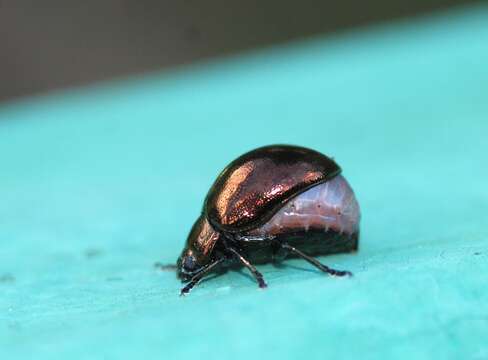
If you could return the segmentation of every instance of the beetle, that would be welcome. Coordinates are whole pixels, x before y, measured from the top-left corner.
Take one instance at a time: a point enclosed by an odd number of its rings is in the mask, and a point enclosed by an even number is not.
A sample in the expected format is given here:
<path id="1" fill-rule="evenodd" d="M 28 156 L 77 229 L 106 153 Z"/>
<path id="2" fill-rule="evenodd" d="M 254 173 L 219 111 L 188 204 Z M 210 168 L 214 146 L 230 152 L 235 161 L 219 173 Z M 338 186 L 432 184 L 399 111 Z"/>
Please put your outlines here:
<path id="1" fill-rule="evenodd" d="M 336 276 L 353 275 L 348 271 L 335 270 L 319 262 L 314 256 L 345 252 L 352 252 L 358 250 L 360 209 L 352 188 L 341 174 L 341 169 L 334 160 L 312 149 L 289 145 L 272 145 L 259 148 L 244 154 L 229 164 L 219 175 L 206 196 L 201 214 L 191 229 L 184 248 L 176 263 L 178 277 L 187 284 L 181 290 L 181 295 L 185 295 L 209 273 L 234 267 L 246 267 L 255 278 L 260 288 L 268 287 L 263 276 L 254 265 L 263 263 L 280 261 L 289 256 L 302 258 L 324 272 Z"/>

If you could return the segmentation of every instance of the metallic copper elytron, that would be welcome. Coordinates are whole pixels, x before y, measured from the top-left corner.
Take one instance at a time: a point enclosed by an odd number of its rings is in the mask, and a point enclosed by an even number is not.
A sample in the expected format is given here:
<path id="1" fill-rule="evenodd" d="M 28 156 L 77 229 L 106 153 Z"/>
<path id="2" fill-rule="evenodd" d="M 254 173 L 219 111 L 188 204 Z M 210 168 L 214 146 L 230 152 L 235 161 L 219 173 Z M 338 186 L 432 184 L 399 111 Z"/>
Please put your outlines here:
<path id="1" fill-rule="evenodd" d="M 223 270 L 236 264 L 247 267 L 255 277 L 261 288 L 266 286 L 264 278 L 252 264 L 283 259 L 287 254 L 303 258 L 327 273 L 340 276 L 351 274 L 346 271 L 339 271 L 327 267 L 310 256 L 355 251 L 358 245 L 360 210 L 352 189 L 344 178 L 340 175 L 341 169 L 332 159 L 316 151 L 301 147 L 285 145 L 275 145 L 257 149 L 243 155 L 228 165 L 218 177 L 207 195 L 202 212 L 189 234 L 186 245 L 177 263 L 178 274 L 181 279 L 190 283 L 182 289 L 182 294 L 186 293 L 208 273 L 217 270 Z"/>
<path id="2" fill-rule="evenodd" d="M 281 145 L 261 148 L 252 151 L 238 158 L 225 169 L 217 179 L 208 194 L 204 207 L 209 220 L 216 229 L 233 233 L 257 227 L 267 221 L 290 197 L 294 196 L 312 186 L 325 181 L 339 173 L 341 169 L 333 160 L 315 151 L 298 147 Z"/>

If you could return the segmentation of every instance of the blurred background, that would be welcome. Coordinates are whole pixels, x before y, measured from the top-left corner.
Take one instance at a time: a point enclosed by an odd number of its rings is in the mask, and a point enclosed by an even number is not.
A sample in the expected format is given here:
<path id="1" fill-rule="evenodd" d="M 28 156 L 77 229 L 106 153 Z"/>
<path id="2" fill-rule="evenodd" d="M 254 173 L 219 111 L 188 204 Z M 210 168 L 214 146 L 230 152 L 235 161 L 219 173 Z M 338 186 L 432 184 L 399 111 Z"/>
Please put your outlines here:
<path id="1" fill-rule="evenodd" d="M 162 0 L 93 0 L 70 2 L 59 0 L 0 0 L 0 102 L 15 98 L 70 86 L 77 86 L 101 80 L 168 68 L 201 60 L 321 34 L 343 31 L 350 28 L 414 16 L 476 2 L 472 0 L 427 0 L 405 1 L 375 0 L 360 1 L 344 0 L 305 0 L 298 3 L 290 0 L 252 1 L 236 1 L 214 0 L 205 1 L 183 0 L 176 1 Z"/>

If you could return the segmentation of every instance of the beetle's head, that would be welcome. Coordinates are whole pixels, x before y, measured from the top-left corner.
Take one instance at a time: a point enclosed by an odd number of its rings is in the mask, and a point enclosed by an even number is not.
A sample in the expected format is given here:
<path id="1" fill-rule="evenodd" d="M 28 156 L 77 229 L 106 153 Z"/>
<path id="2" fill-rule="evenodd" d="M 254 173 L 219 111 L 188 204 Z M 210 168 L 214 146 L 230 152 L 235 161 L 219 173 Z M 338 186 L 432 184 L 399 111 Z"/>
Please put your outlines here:
<path id="1" fill-rule="evenodd" d="M 196 251 L 191 248 L 185 248 L 184 250 L 178 259 L 177 264 L 178 277 L 183 280 L 189 280 L 195 274 L 204 267 L 204 264 L 198 261 Z"/>
<path id="2" fill-rule="evenodd" d="M 220 233 L 214 230 L 204 216 L 201 216 L 194 224 L 188 238 L 185 246 L 177 262 L 177 267 L 178 277 L 184 281 L 188 280 L 211 262 L 214 258 L 213 250 L 220 237 Z"/>

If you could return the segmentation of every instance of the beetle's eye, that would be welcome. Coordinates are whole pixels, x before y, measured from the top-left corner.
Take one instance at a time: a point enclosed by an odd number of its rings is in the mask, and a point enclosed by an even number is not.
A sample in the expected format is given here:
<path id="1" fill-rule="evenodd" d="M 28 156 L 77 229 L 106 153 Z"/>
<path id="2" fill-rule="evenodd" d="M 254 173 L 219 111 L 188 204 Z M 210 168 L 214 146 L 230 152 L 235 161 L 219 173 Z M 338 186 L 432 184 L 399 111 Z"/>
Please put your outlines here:
<path id="1" fill-rule="evenodd" d="M 190 272 L 194 271 L 197 266 L 197 263 L 195 258 L 191 255 L 188 255 L 184 258 L 183 263 L 183 267 L 185 271 Z"/>

